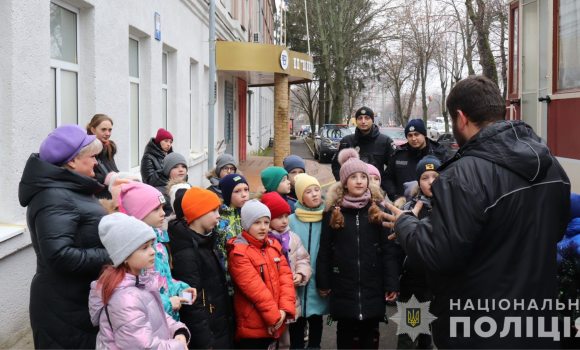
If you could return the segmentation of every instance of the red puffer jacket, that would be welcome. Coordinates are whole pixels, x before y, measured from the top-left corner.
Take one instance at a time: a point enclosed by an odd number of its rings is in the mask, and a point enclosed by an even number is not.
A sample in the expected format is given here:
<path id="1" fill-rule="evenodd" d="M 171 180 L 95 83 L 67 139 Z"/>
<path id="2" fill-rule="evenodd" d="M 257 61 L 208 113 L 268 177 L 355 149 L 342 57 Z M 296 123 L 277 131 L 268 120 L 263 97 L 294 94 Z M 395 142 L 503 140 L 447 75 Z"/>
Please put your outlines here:
<path id="1" fill-rule="evenodd" d="M 280 318 L 280 309 L 287 313 L 286 318 L 293 318 L 295 314 L 295 290 L 292 273 L 284 256 L 281 252 L 282 248 L 278 242 L 268 237 L 262 241 L 255 239 L 245 231 L 228 241 L 228 267 L 234 286 L 234 301 L 237 321 L 236 340 L 244 338 L 278 338 L 285 330 L 284 324 L 272 335 L 268 334 L 268 327 L 275 325 Z"/>

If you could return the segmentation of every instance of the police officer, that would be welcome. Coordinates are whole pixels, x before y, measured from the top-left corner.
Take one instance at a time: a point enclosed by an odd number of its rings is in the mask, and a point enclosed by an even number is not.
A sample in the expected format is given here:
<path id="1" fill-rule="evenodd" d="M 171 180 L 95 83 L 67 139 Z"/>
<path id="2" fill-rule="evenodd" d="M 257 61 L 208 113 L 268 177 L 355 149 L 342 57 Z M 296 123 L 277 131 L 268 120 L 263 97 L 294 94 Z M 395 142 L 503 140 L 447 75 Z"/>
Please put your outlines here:
<path id="1" fill-rule="evenodd" d="M 340 143 L 336 153 L 331 162 L 333 175 L 337 181 L 340 181 L 339 173 L 340 171 L 340 165 L 338 161 L 338 156 L 339 150 L 346 148 L 355 148 L 359 154 L 361 160 L 366 163 L 374 165 L 381 173 L 381 178 L 383 178 L 384 168 L 388 164 L 391 152 L 397 147 L 390 137 L 380 132 L 380 128 L 374 124 L 374 113 L 369 107 L 362 107 L 356 112 L 355 116 L 357 127 L 354 134 L 343 137 Z M 380 185 L 383 187 L 384 182 Z"/>
<path id="2" fill-rule="evenodd" d="M 383 181 L 383 186 L 386 191 L 389 198 L 393 201 L 404 194 L 404 183 L 416 180 L 416 169 L 418 162 L 427 155 L 432 155 L 438 158 L 442 163 L 446 161 L 450 158 L 445 148 L 437 142 L 433 141 L 426 137 L 426 129 L 422 119 L 412 119 L 405 128 L 405 132 L 408 142 L 395 149 L 389 160 Z"/>

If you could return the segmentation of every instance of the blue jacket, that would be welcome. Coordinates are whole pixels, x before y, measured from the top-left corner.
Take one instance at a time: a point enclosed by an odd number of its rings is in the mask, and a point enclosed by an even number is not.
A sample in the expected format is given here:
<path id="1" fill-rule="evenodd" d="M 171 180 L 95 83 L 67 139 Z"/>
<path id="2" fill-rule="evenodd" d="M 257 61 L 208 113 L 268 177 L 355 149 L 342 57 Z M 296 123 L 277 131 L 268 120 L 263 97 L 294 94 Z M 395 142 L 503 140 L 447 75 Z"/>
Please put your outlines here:
<path id="1" fill-rule="evenodd" d="M 316 284 L 316 264 L 320 243 L 320 238 L 322 230 L 322 221 L 309 223 L 300 221 L 296 214 L 292 214 L 289 218 L 291 230 L 299 236 L 303 245 L 310 255 L 310 262 L 312 269 L 312 275 L 309 282 L 306 286 L 297 287 L 297 294 L 301 301 L 302 311 L 302 317 L 308 317 L 315 315 L 324 315 L 329 314 L 329 299 L 321 297 L 318 292 Z M 315 211 L 324 210 L 324 204 L 315 209 L 311 209 L 304 206 L 298 202 L 295 202 L 295 208 L 298 208 L 310 211 Z"/>

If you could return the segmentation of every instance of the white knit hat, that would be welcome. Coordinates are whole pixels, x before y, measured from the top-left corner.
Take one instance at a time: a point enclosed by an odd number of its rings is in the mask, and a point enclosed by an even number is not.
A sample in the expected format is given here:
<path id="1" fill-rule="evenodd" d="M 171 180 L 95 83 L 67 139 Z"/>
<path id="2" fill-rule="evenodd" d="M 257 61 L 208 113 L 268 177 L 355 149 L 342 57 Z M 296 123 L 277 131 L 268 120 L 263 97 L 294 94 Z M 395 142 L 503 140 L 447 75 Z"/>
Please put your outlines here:
<path id="1" fill-rule="evenodd" d="M 98 226 L 100 239 L 109 254 L 114 266 L 117 267 L 121 264 L 142 245 L 148 241 L 156 238 L 156 233 L 150 226 L 134 217 L 121 213 L 113 213 L 102 218 Z"/>

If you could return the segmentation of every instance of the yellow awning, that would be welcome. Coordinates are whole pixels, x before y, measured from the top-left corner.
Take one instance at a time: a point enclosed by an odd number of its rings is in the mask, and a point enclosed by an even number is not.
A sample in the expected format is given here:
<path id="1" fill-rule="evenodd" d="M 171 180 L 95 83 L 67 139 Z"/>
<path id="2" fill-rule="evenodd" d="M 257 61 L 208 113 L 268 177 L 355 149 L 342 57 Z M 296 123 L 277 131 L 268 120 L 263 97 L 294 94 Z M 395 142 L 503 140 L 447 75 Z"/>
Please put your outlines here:
<path id="1" fill-rule="evenodd" d="M 281 73 L 289 75 L 289 84 L 295 84 L 311 81 L 314 69 L 313 60 L 311 56 L 290 50 L 283 46 L 267 44 L 224 41 L 218 41 L 216 44 L 216 67 L 218 71 L 223 71 L 240 78 L 247 82 L 249 86 L 274 86 L 274 73 Z"/>

